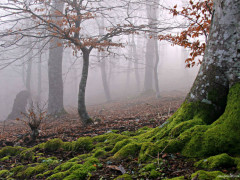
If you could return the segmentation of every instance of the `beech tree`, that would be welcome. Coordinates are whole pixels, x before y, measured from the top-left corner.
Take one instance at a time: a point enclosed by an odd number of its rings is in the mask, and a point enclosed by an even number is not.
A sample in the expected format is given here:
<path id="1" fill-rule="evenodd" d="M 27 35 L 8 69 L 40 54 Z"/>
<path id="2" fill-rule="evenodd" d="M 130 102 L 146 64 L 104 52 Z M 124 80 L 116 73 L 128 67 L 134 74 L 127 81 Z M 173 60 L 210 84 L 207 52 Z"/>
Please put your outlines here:
<path id="1" fill-rule="evenodd" d="M 239 154 L 240 146 L 240 142 L 239 138 L 240 132 L 240 67 L 240 11 L 240 1 L 232 0 L 215 0 L 213 8 L 212 21 L 205 52 L 199 72 L 193 85 L 185 101 L 177 112 L 156 131 L 155 139 L 159 139 L 159 143 L 162 148 L 166 147 L 166 151 L 173 152 L 182 152 L 183 155 L 193 157 L 200 157 L 222 153 Z"/>
<path id="2" fill-rule="evenodd" d="M 53 37 L 50 42 L 49 49 L 48 70 L 49 93 L 48 98 L 48 114 L 54 115 L 58 115 L 65 112 L 64 108 L 63 99 L 63 89 L 62 68 L 63 54 L 64 48 L 62 44 L 63 44 L 63 40 L 56 37 Z M 50 13 L 50 14 L 54 15 L 56 11 L 56 14 L 62 14 L 64 6 L 64 2 L 56 0 L 55 0 L 53 1 L 52 2 L 52 7 Z M 52 16 L 51 20 L 55 22 L 57 21 L 61 21 L 61 15 L 60 17 L 56 16 Z M 60 18 L 59 20 L 57 19 Z"/>

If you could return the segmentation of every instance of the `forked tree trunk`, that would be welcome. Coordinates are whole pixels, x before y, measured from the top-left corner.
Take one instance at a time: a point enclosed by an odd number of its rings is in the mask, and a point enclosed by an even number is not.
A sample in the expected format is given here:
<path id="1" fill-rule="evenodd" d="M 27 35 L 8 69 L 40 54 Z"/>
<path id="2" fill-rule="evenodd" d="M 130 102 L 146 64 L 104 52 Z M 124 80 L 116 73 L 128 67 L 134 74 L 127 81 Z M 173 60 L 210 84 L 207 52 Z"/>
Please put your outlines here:
<path id="1" fill-rule="evenodd" d="M 83 125 L 87 125 L 93 123 L 92 119 L 89 116 L 86 109 L 85 100 L 85 95 L 87 80 L 88 76 L 89 64 L 89 59 L 90 51 L 86 48 L 82 48 L 83 58 L 83 62 L 82 73 L 81 80 L 79 86 L 78 103 L 78 113 L 80 117 L 83 124 Z"/>
<path id="2" fill-rule="evenodd" d="M 193 157 L 202 157 L 224 153 L 235 154 L 239 154 L 240 148 L 240 123 L 239 119 L 240 115 L 240 20 L 240 1 L 234 0 L 216 0 L 214 3 L 214 9 L 212 23 L 207 45 L 203 61 L 196 79 L 185 101 L 180 108 L 165 124 L 161 126 L 155 138 L 159 140 L 160 147 L 157 149 L 164 149 L 170 152 L 181 152 L 183 155 Z"/>

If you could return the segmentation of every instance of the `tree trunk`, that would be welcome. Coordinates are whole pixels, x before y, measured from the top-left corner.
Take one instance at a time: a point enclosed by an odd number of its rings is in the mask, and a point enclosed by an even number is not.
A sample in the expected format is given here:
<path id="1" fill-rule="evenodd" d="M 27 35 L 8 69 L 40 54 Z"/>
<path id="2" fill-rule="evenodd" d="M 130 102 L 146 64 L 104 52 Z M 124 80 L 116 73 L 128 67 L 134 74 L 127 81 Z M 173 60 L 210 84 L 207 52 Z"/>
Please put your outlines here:
<path id="1" fill-rule="evenodd" d="M 154 59 L 154 40 L 152 39 L 148 39 L 147 42 L 146 46 L 145 63 L 145 71 L 144 86 L 144 90 L 145 92 L 150 91 L 154 90 L 153 89 L 153 75 Z"/>
<path id="2" fill-rule="evenodd" d="M 83 125 L 87 125 L 93 123 L 92 119 L 89 116 L 86 110 L 85 99 L 85 95 L 87 80 L 88 76 L 89 64 L 89 59 L 90 51 L 88 49 L 84 48 L 84 49 L 82 48 L 83 57 L 83 61 L 82 74 L 80 83 L 79 87 L 78 102 L 78 112 L 80 117 L 83 124 Z"/>
<path id="3" fill-rule="evenodd" d="M 106 65 L 106 59 L 105 59 L 106 57 L 104 53 L 102 53 L 98 52 L 98 58 L 101 64 L 100 67 L 101 65 L 100 69 L 101 67 L 101 74 L 103 86 L 105 95 L 107 102 L 111 101 L 111 97 L 109 87 L 107 80 Z M 102 60 L 100 60 L 100 54 L 103 54 L 103 56 Z"/>
<path id="4" fill-rule="evenodd" d="M 31 41 L 30 37 L 28 40 L 28 48 L 27 50 L 29 51 L 28 58 L 27 66 L 26 81 L 26 87 L 27 91 L 31 94 L 31 83 L 32 69 L 33 51 L 31 44 L 32 44 Z"/>
<path id="5" fill-rule="evenodd" d="M 107 81 L 106 63 L 106 57 L 107 57 L 105 53 L 103 52 L 98 52 L 98 60 L 101 64 L 100 66 L 101 70 L 101 74 L 102 80 L 105 96 L 107 100 L 107 101 L 111 101 L 111 97 L 109 87 L 109 85 Z M 104 20 L 102 17 L 99 24 L 97 21 L 99 29 L 99 35 L 102 36 L 104 35 Z M 101 57 L 102 54 L 102 59 Z"/>
<path id="6" fill-rule="evenodd" d="M 38 92 L 36 93 L 38 93 L 37 97 L 39 105 L 40 103 L 41 105 L 41 98 L 42 84 L 42 52 L 39 52 L 39 56 L 38 67 L 38 85 L 37 89 L 38 87 Z M 40 46 L 39 49 L 41 48 Z"/>
<path id="7" fill-rule="evenodd" d="M 158 41 L 159 40 L 155 39 L 155 47 L 154 45 L 155 53 L 155 58 L 154 73 L 154 80 L 155 84 L 156 96 L 158 98 L 160 98 L 159 81 L 158 77 L 158 73 L 159 57 L 159 52 L 158 45 Z"/>
<path id="8" fill-rule="evenodd" d="M 149 91 L 153 90 L 153 79 L 155 78 L 155 84 L 156 90 L 158 90 L 159 91 L 158 86 L 158 82 L 156 82 L 157 74 L 156 76 L 157 68 L 156 66 L 154 70 L 154 66 L 157 64 L 154 64 L 154 60 L 156 63 L 156 55 L 158 55 L 156 51 L 157 51 L 155 41 L 156 41 L 155 38 L 156 33 L 153 32 L 148 35 L 151 36 L 147 41 L 146 54 L 146 58 L 145 56 L 146 62 L 145 76 L 144 85 L 144 91 Z M 156 30 L 156 29 L 158 22 L 157 23 L 158 6 L 159 0 L 155 0 L 151 1 L 146 1 L 146 7 L 147 11 L 148 23 L 152 31 Z M 158 92 L 157 92 L 158 95 L 160 93 Z M 155 77 L 154 76 L 155 73 Z"/>
<path id="9" fill-rule="evenodd" d="M 239 15 L 239 9 L 236 10 L 235 6 L 233 4 L 239 4 L 229 0 L 224 3 L 219 1 L 215 2 L 215 12 L 213 17 L 211 31 L 208 42 L 207 47 L 203 61 L 197 77 L 191 90 L 187 98 L 188 101 L 200 101 L 209 104 L 213 104 L 219 112 L 220 114 L 224 111 L 226 104 L 228 91 L 231 86 L 240 81 L 240 62 L 239 60 L 240 56 L 239 33 L 239 17 L 238 20 L 235 16 Z"/>
<path id="10" fill-rule="evenodd" d="M 160 150 L 167 146 L 166 151 L 173 152 L 181 152 L 183 155 L 193 157 L 201 157 L 223 153 L 235 154 L 239 154 L 240 148 L 240 123 L 239 119 L 240 115 L 240 20 L 240 1 L 232 0 L 215 0 L 211 29 L 203 61 L 196 79 L 185 101 L 180 108 L 165 124 L 161 126 L 159 130 L 156 134 L 155 139 L 159 139 L 161 145 Z"/>
<path id="11" fill-rule="evenodd" d="M 58 46 L 63 43 L 61 39 L 53 38 L 51 42 L 50 43 L 49 54 L 48 69 L 49 87 L 48 108 L 48 114 L 55 115 L 57 115 L 65 112 L 63 102 L 63 90 L 62 69 L 63 50 L 63 46 Z M 52 13 L 54 13 L 54 11 L 59 10 L 61 13 L 63 10 L 63 3 L 58 3 L 54 1 L 53 6 Z M 55 20 L 57 19 L 56 17 Z"/>
<path id="12" fill-rule="evenodd" d="M 134 34 L 132 36 L 132 47 L 133 51 L 134 65 L 135 73 L 136 83 L 137 91 L 140 92 L 140 81 L 139 70 L 138 63 L 139 63 L 137 50 L 135 41 Z"/>

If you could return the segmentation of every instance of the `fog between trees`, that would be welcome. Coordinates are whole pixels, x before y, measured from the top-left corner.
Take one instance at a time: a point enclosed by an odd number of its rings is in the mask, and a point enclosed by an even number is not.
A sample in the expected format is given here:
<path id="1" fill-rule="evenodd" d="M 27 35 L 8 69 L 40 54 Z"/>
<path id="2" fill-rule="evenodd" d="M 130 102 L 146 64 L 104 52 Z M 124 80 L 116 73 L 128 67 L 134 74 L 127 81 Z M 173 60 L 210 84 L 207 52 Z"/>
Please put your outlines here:
<path id="1" fill-rule="evenodd" d="M 89 105 L 106 102 L 107 98 L 104 92 L 102 70 L 104 62 L 104 70 L 106 74 L 106 81 L 109 88 L 109 92 L 112 100 L 117 100 L 121 98 L 128 98 L 137 96 L 145 90 L 144 85 L 144 79 L 146 67 L 154 72 L 154 65 L 147 65 L 150 59 L 154 59 L 154 55 L 151 53 L 146 57 L 147 48 L 152 50 L 152 47 L 147 47 L 149 39 L 149 32 L 145 32 L 138 34 L 124 34 L 111 38 L 111 42 L 119 42 L 123 43 L 123 47 L 113 47 L 105 48 L 105 52 L 99 54 L 97 49 L 93 49 L 90 55 L 90 67 L 86 90 L 86 104 Z M 10 39 L 6 36 L 2 36 L 1 42 L 1 67 L 5 67 L 0 72 L 0 83 L 2 88 L 0 90 L 0 120 L 5 120 L 11 110 L 16 94 L 22 90 L 27 89 L 31 91 L 33 101 L 43 103 L 48 102 L 49 97 L 48 92 L 49 87 L 48 82 L 49 43 L 50 39 L 41 40 L 28 37 L 13 46 L 8 45 Z M 158 72 L 160 95 L 164 92 L 175 91 L 181 91 L 186 93 L 190 88 L 198 70 L 198 66 L 187 70 L 184 61 L 188 56 L 187 50 L 177 46 L 173 46 L 166 42 L 161 42 L 157 40 L 159 57 Z M 64 106 L 67 111 L 77 107 L 79 86 L 82 69 L 82 53 L 73 54 L 73 48 L 64 48 L 63 55 L 62 74 L 64 90 Z M 159 8 L 157 15 L 159 24 L 169 24 L 170 20 L 178 25 L 182 25 L 184 21 L 180 19 L 174 19 L 164 10 Z M 100 33 L 98 24 L 96 23 L 96 19 L 91 19 L 87 24 L 83 24 L 83 34 L 89 34 Z M 133 24 L 142 21 L 147 24 L 148 22 L 146 11 L 145 3 L 137 14 L 139 17 L 130 19 Z M 169 28 L 165 33 L 172 32 L 176 33 L 181 29 L 173 29 Z M 161 5 L 168 6 L 172 4 L 159 1 Z M 136 77 L 136 67 L 139 75 L 139 81 Z M 22 26 L 28 27 L 28 23 L 22 23 Z M 156 90 L 153 84 L 149 90 Z M 54 47 L 50 48 L 50 50 L 58 47 L 57 43 Z M 104 23 L 108 25 L 105 19 Z M 3 27 L 0 31 L 4 31 Z M 154 49 L 153 53 L 157 52 Z M 173 4 L 177 3 L 175 0 Z M 27 75 L 31 72 L 30 76 Z"/>

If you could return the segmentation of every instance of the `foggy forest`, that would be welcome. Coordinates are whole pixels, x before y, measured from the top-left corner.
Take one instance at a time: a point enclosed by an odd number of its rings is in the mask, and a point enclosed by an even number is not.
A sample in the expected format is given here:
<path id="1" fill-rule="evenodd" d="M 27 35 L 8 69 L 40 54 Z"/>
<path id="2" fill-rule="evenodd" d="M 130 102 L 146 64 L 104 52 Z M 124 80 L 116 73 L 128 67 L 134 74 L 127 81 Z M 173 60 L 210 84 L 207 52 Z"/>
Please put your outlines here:
<path id="1" fill-rule="evenodd" d="M 1 0 L 0 5 L 0 156 L 0 179 L 65 179 L 72 180 L 113 179 L 117 180 L 148 179 L 200 180 L 225 179 L 238 179 L 240 175 L 240 29 L 240 2 L 236 0 L 122 0 L 115 1 L 102 0 Z"/>

